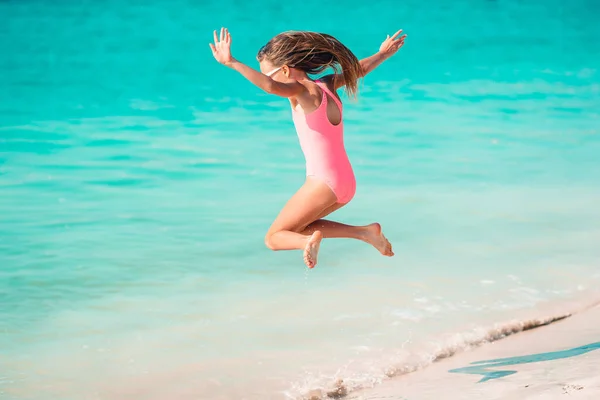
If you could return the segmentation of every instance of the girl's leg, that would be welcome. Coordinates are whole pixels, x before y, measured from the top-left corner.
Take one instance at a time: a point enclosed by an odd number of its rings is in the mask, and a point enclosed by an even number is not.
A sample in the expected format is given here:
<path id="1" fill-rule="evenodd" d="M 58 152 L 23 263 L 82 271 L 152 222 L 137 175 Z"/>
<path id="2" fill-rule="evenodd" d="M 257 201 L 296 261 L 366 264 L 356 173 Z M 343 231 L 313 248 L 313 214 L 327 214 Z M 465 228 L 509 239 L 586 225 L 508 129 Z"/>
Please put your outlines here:
<path id="1" fill-rule="evenodd" d="M 323 230 L 323 237 L 352 238 L 360 239 L 366 231 L 365 227 L 358 227 L 322 220 L 326 216 L 347 204 L 337 203 L 336 197 L 329 187 L 321 181 L 309 176 L 306 182 L 296 194 L 286 204 L 269 230 L 265 238 L 266 246 L 273 250 L 284 250 L 303 249 L 306 243 L 307 238 L 317 231 Z M 325 222 L 320 229 L 314 224 L 317 222 Z M 331 205 L 323 207 L 327 202 Z M 324 201 L 317 201 L 320 197 Z M 310 225 L 312 229 L 306 230 Z"/>
<path id="2" fill-rule="evenodd" d="M 383 254 L 389 256 L 393 255 L 390 244 L 381 232 L 380 224 L 372 224 L 367 226 L 357 227 L 320 219 L 345 205 L 336 202 L 336 197 L 329 187 L 321 181 L 309 177 L 306 182 L 294 196 L 289 200 L 273 223 L 265 238 L 265 244 L 272 250 L 283 250 L 304 249 L 304 262 L 311 268 L 316 264 L 319 247 L 322 237 L 334 238 L 353 238 L 362 240 L 374 246 Z"/>
<path id="3" fill-rule="evenodd" d="M 336 203 L 336 196 L 324 182 L 308 177 L 305 183 L 291 199 L 285 205 L 271 226 L 265 237 L 265 243 L 271 250 L 281 250 L 304 249 L 304 260 L 308 267 L 312 268 L 316 264 L 319 247 L 322 236 L 318 230 L 309 235 L 299 233 L 308 225 L 315 220 L 327 209 Z"/>
<path id="4" fill-rule="evenodd" d="M 333 221 L 321 219 L 339 209 L 346 204 L 336 203 L 319 215 L 319 219 L 313 222 L 303 229 L 302 233 L 306 235 L 311 235 L 316 231 L 321 231 L 323 238 L 351 238 L 360 240 L 372 245 L 382 254 L 386 256 L 394 256 L 391 244 L 383 234 L 379 223 L 374 223 L 363 226 L 352 226 Z"/>
<path id="5" fill-rule="evenodd" d="M 362 239 L 365 232 L 365 227 L 348 225 L 332 221 L 321 219 L 346 205 L 348 203 L 336 203 L 322 211 L 315 220 L 299 230 L 303 235 L 311 235 L 317 230 L 322 232 L 324 238 L 347 238 Z"/>

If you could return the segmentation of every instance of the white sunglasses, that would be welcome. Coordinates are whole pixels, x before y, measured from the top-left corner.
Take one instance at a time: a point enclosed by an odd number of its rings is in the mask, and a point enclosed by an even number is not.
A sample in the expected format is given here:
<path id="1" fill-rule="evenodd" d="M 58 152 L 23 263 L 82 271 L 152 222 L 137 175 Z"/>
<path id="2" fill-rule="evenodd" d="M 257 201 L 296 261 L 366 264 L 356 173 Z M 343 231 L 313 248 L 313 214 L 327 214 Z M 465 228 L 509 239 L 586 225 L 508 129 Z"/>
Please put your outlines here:
<path id="1" fill-rule="evenodd" d="M 266 76 L 270 77 L 281 69 L 283 67 L 279 67 L 265 74 Z"/>

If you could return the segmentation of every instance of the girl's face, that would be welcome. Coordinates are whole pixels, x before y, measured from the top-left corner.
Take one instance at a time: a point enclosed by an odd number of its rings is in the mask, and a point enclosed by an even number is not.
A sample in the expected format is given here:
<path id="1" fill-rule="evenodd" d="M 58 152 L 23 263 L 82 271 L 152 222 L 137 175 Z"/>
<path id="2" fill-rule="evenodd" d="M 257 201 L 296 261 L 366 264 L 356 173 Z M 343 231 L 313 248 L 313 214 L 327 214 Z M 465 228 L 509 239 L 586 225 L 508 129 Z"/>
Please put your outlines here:
<path id="1" fill-rule="evenodd" d="M 289 69 L 287 66 L 279 67 L 274 66 L 272 63 L 265 59 L 260 62 L 260 71 L 270 77 L 274 80 L 280 82 L 284 82 L 288 80 Z"/>

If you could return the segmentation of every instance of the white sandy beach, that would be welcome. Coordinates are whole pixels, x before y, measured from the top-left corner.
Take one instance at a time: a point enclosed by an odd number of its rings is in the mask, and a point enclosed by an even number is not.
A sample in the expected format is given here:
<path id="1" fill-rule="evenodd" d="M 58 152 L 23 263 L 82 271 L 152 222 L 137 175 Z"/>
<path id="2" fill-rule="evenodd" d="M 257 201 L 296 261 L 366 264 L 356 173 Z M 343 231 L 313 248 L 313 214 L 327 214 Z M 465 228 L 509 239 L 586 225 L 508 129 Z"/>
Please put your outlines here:
<path id="1" fill-rule="evenodd" d="M 435 363 L 421 371 L 394 378 L 375 388 L 350 394 L 346 399 L 359 400 L 398 399 L 414 400 L 421 399 L 466 399 L 534 399 L 539 400 L 567 398 L 588 399 L 600 399 L 600 307 L 596 306 L 553 324 L 517 334 L 495 342 L 484 345 Z"/>

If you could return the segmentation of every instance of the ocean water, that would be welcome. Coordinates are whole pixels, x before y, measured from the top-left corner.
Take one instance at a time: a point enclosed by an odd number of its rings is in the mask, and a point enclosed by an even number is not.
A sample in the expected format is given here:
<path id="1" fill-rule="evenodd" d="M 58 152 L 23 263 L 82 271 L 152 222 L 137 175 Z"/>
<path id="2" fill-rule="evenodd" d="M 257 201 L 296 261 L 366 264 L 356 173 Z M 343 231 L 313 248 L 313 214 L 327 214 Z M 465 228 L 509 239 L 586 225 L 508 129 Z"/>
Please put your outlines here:
<path id="1" fill-rule="evenodd" d="M 295 399 L 329 391 L 340 378 L 348 391 L 373 386 L 393 375 L 423 367 L 441 354 L 448 354 L 485 339 L 494 326 L 546 316 L 600 295 L 600 47 L 599 2 L 591 0 L 510 0 L 346 2 L 343 8 L 327 2 L 158 1 L 0 1 L 0 398 L 47 400 L 124 399 Z M 331 217 L 353 225 L 380 221 L 397 255 L 386 259 L 364 243 L 347 240 L 324 241 L 317 268 L 307 271 L 298 252 L 270 252 L 263 244 L 264 234 L 281 207 L 303 182 L 304 165 L 286 101 L 262 93 L 233 71 L 216 64 L 208 47 L 214 28 L 230 27 L 234 56 L 256 68 L 255 52 L 275 34 L 291 28 L 333 33 L 361 58 L 373 54 L 386 35 L 402 27 L 408 35 L 405 48 L 361 82 L 358 101 L 345 100 L 346 145 L 358 179 L 357 195 L 351 204 Z"/>

